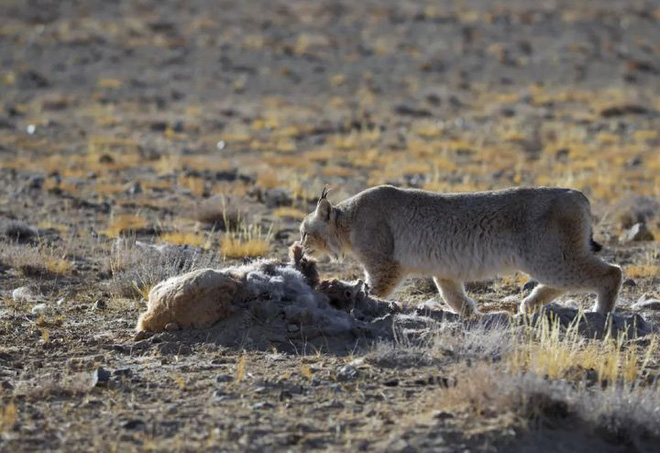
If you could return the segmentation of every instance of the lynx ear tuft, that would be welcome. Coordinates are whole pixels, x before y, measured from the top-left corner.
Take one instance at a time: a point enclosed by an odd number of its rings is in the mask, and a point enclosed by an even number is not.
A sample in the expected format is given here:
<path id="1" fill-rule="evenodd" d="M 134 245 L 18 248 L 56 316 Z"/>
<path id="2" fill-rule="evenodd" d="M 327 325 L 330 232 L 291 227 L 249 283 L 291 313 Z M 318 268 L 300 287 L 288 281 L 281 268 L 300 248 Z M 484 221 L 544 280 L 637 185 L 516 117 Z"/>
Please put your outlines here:
<path id="1" fill-rule="evenodd" d="M 327 199 L 327 195 L 329 194 L 330 190 L 327 185 L 322 189 L 322 193 L 318 201 L 319 204 L 321 201 L 322 200 Z"/>

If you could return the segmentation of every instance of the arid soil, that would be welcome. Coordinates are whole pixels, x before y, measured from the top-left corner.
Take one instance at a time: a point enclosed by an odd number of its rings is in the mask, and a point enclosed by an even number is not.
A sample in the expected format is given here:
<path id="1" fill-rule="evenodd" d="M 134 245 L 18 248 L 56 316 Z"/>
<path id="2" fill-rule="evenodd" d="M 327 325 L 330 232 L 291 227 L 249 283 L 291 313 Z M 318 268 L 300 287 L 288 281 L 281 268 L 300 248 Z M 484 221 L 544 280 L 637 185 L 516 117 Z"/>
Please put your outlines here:
<path id="1" fill-rule="evenodd" d="M 660 312 L 660 4 L 648 1 L 441 1 L 86 1 L 2 0 L 0 14 L 0 451 L 263 450 L 472 451 L 660 451 L 659 330 Z M 520 185 L 554 185 L 578 188 L 590 197 L 601 257 L 624 268 L 625 278 L 616 313 L 644 323 L 644 335 L 590 340 L 583 330 L 553 331 L 553 324 L 496 326 L 440 316 L 439 295 L 428 279 L 409 279 L 391 299 L 408 310 L 391 320 L 391 335 L 368 339 L 353 335 L 310 340 L 287 323 L 277 342 L 253 339 L 240 325 L 224 322 L 210 329 L 161 333 L 136 341 L 134 328 L 150 288 L 164 278 L 202 267 L 225 268 L 262 256 L 285 259 L 289 245 L 298 238 L 298 225 L 327 184 L 334 202 L 381 183 L 443 191 L 488 190 Z M 514 311 L 531 284 L 519 273 L 467 285 L 483 313 Z M 363 276 L 359 264 L 349 257 L 344 263 L 320 261 L 320 278 L 353 281 Z M 590 309 L 593 295 L 566 295 L 557 304 L 572 309 Z"/>

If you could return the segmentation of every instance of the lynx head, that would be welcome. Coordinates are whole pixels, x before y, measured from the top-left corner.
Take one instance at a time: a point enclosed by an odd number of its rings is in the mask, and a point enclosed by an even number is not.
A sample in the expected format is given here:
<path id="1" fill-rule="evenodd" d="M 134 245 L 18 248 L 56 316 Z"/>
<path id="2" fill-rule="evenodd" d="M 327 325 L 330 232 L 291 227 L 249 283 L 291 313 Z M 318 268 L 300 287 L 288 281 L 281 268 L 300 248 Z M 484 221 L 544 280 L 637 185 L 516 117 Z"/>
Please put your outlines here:
<path id="1" fill-rule="evenodd" d="M 301 241 L 306 254 L 317 255 L 328 254 L 332 256 L 336 259 L 340 258 L 342 254 L 342 249 L 336 222 L 338 211 L 327 199 L 328 189 L 324 188 L 318 201 L 316 210 L 305 217 L 300 227 Z"/>

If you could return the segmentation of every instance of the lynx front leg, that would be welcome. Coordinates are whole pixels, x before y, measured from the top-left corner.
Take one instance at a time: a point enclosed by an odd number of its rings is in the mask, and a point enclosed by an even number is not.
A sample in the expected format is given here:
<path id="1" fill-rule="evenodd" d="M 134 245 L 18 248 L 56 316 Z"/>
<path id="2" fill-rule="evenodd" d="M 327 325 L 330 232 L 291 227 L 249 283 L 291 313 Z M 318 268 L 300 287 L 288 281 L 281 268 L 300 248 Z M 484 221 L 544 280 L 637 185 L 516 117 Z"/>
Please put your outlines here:
<path id="1" fill-rule="evenodd" d="M 463 283 L 451 280 L 434 277 L 434 281 L 439 290 L 441 295 L 444 300 L 451 308 L 455 312 L 463 316 L 469 317 L 477 313 L 478 313 L 474 301 L 467 296 L 464 289 Z"/>
<path id="2" fill-rule="evenodd" d="M 379 260 L 381 261 L 366 264 L 365 267 L 366 282 L 369 287 L 370 293 L 378 297 L 384 298 L 391 294 L 401 281 L 405 275 L 402 268 L 398 263 L 388 260 Z"/>

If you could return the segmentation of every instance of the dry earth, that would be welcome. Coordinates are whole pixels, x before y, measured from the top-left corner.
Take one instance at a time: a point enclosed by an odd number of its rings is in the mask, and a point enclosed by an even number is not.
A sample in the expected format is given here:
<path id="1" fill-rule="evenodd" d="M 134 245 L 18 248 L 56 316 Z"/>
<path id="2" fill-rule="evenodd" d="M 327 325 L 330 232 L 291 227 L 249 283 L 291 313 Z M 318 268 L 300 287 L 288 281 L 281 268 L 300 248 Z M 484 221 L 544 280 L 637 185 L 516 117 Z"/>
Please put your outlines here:
<path id="1" fill-rule="evenodd" d="M 415 316 L 397 318 L 393 339 L 309 345 L 301 333 L 293 340 L 264 346 L 237 330 L 235 342 L 217 342 L 218 329 L 161 334 L 135 342 L 133 330 L 149 288 L 163 278 L 197 267 L 225 267 L 262 254 L 282 258 L 297 235 L 298 223 L 327 183 L 336 201 L 379 182 L 444 191 L 484 190 L 519 185 L 561 185 L 581 189 L 592 199 L 596 239 L 604 244 L 603 258 L 623 266 L 626 276 L 617 311 L 626 317 L 638 314 L 653 327 L 660 319 L 659 258 L 660 210 L 660 4 L 648 1 L 441 1 L 92 1 L 1 0 L 0 15 L 0 451 L 65 450 L 297 450 L 580 451 L 660 451 L 657 330 L 641 338 L 589 340 L 578 333 L 561 334 L 550 327 L 486 327 Z M 515 311 L 527 277 L 515 274 L 468 286 L 484 312 Z M 393 298 L 408 308 L 438 297 L 427 279 L 409 280 Z M 359 265 L 321 262 L 322 278 L 360 278 Z M 569 295 L 559 303 L 574 308 L 590 307 L 590 295 Z M 633 240 L 620 235 L 637 225 Z"/>

